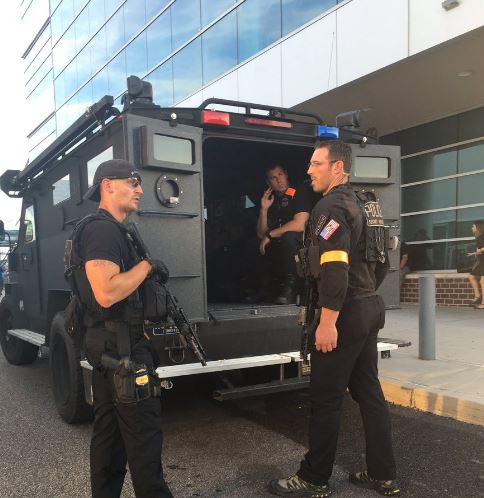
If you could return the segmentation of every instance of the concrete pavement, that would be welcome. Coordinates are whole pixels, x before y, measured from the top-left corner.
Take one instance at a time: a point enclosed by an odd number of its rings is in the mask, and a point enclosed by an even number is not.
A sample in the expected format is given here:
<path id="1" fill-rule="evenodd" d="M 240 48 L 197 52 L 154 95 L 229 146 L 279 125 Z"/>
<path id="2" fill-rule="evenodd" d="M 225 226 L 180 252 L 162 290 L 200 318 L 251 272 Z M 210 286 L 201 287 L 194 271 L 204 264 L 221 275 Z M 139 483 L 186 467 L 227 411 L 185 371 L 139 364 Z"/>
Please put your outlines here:
<path id="1" fill-rule="evenodd" d="M 422 410 L 466 422 L 484 426 L 484 310 L 469 308 L 438 307 L 436 314 L 436 360 L 419 360 L 418 355 L 419 332 L 418 327 L 418 305 L 405 305 L 401 310 L 387 310 L 386 326 L 380 333 L 380 337 L 395 339 L 411 340 L 412 346 L 392 351 L 392 358 L 381 360 L 379 364 L 380 379 L 387 400 L 397 404 Z"/>

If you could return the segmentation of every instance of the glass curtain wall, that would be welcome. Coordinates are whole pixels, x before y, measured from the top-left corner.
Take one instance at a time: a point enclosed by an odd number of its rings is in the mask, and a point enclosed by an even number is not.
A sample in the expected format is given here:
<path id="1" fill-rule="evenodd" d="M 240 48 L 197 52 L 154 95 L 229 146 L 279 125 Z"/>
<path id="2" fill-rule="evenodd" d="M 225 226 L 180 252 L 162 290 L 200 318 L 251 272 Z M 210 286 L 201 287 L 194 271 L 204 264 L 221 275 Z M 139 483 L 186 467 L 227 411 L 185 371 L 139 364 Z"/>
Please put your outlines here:
<path id="1" fill-rule="evenodd" d="M 26 82 L 31 93 L 47 76 L 53 97 L 49 105 L 49 113 L 55 112 L 55 127 L 58 136 L 88 105 L 108 93 L 118 98 L 125 88 L 126 75 L 134 74 L 152 81 L 156 103 L 165 106 L 176 104 L 239 64 L 337 4 L 339 0 L 50 0 L 50 22 L 34 50 L 27 55 Z M 44 122 L 49 115 L 46 108 L 35 112 L 36 123 L 32 126 L 31 143 L 39 143 L 34 126 Z M 41 98 L 38 91 L 31 100 Z"/>
<path id="2" fill-rule="evenodd" d="M 417 246 L 426 252 L 427 270 L 450 270 L 472 263 L 465 254 L 475 251 L 475 240 L 470 229 L 475 220 L 484 220 L 484 139 L 456 146 L 444 146 L 441 150 L 419 153 L 402 158 L 402 240 Z"/>

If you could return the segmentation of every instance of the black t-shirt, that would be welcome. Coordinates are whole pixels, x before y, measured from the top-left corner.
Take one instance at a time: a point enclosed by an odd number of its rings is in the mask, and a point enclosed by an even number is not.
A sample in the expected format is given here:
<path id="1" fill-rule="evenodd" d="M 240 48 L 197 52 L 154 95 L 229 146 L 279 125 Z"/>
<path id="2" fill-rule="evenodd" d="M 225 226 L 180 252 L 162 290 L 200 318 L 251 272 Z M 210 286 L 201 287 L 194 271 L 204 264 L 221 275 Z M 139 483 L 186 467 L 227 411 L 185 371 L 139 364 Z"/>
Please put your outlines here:
<path id="1" fill-rule="evenodd" d="M 274 195 L 274 201 L 268 211 L 268 226 L 270 230 L 277 228 L 291 221 L 297 213 L 304 212 L 310 213 L 317 199 L 315 197 L 311 189 L 305 184 L 301 184 L 297 188 L 289 187 L 284 195 Z"/>
<path id="2" fill-rule="evenodd" d="M 126 271 L 133 267 L 135 262 L 131 253 L 125 236 L 122 231 L 122 227 L 118 227 L 113 221 L 99 219 L 89 222 L 82 231 L 79 252 L 81 259 L 85 262 L 92 260 L 105 260 L 110 261 L 118 265 L 122 271 Z M 111 214 L 104 210 L 100 210 L 106 215 L 114 220 Z"/>
<path id="3" fill-rule="evenodd" d="M 82 230 L 79 247 L 79 256 L 84 263 L 93 260 L 106 260 L 118 264 L 122 273 L 129 270 L 137 263 L 136 256 L 131 250 L 122 225 L 108 220 L 99 219 L 89 222 Z M 101 333 L 101 330 L 97 329 L 87 333 L 86 344 L 90 359 L 97 365 L 100 361 L 100 356 L 104 348 L 109 351 L 117 352 L 115 337 L 111 334 Z M 130 338 L 132 359 L 142 363 L 153 364 L 150 347 L 144 338 L 141 324 L 130 328 Z M 123 319 L 123 310 L 126 303 L 126 299 L 113 305 L 110 309 L 115 318 Z M 98 210 L 107 216 L 114 219 L 111 214 L 104 210 Z"/>

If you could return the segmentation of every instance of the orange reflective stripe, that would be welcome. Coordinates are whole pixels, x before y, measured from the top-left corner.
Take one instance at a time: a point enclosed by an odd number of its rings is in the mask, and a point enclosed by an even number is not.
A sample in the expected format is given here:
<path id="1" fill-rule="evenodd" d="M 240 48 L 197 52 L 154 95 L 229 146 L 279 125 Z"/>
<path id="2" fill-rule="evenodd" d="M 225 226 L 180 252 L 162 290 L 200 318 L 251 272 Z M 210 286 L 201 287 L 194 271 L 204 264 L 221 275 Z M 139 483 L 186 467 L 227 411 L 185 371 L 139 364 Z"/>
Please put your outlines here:
<path id="1" fill-rule="evenodd" d="M 349 260 L 348 253 L 344 251 L 334 250 L 332 251 L 328 251 L 322 254 L 320 258 L 320 264 L 322 265 L 326 263 L 333 262 L 344 262 L 348 264 L 349 264 Z"/>

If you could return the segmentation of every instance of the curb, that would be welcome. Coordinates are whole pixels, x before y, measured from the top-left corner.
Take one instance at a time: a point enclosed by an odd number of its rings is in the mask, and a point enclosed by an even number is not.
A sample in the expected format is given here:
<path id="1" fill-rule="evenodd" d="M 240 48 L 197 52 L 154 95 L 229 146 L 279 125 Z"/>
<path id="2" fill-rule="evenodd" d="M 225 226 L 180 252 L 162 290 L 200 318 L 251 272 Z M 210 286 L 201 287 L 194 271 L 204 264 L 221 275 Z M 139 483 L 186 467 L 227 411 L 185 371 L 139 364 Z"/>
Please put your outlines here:
<path id="1" fill-rule="evenodd" d="M 437 415 L 451 418 L 459 421 L 477 425 L 484 426 L 484 404 L 479 402 L 454 397 L 447 395 L 442 392 L 428 390 L 419 385 L 410 383 L 402 384 L 382 378 L 380 381 L 385 397 L 387 401 L 395 404 L 431 413 Z"/>

